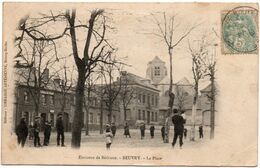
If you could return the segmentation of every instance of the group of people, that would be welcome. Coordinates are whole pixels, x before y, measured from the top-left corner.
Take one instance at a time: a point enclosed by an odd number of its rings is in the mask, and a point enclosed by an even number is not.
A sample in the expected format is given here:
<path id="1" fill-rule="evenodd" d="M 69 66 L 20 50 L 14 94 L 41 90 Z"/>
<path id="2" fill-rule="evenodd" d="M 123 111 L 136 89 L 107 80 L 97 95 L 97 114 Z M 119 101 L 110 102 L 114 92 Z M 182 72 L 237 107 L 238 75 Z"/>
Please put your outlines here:
<path id="1" fill-rule="evenodd" d="M 174 109 L 173 112 L 172 122 L 174 126 L 174 134 L 172 144 L 173 148 L 174 147 L 176 143 L 178 138 L 179 138 L 179 142 L 180 148 L 182 147 L 183 143 L 183 136 L 186 140 L 188 130 L 184 126 L 184 125 L 186 122 L 186 118 L 183 111 L 179 111 L 176 109 Z M 144 139 L 145 135 L 145 131 L 146 129 L 145 124 L 144 122 L 140 124 L 140 127 L 141 139 Z M 131 138 L 129 127 L 128 123 L 126 123 L 124 127 L 124 133 L 125 137 L 127 137 Z M 165 139 L 165 133 L 166 129 L 164 124 L 161 129 L 161 134 L 163 142 Z M 153 124 L 150 127 L 150 134 L 151 138 L 154 138 L 154 134 L 155 128 Z M 203 138 L 203 127 L 201 124 L 199 127 L 199 137 L 202 138 Z"/>
<path id="2" fill-rule="evenodd" d="M 18 144 L 24 147 L 29 132 L 29 138 L 30 140 L 34 139 L 34 147 L 41 147 L 40 138 L 39 133 L 40 135 L 41 127 L 41 117 L 36 116 L 35 119 L 33 126 L 30 125 L 28 131 L 28 127 L 25 118 L 21 118 L 19 125 L 16 128 L 15 132 L 16 132 Z M 186 121 L 185 117 L 176 109 L 174 109 L 173 112 L 174 114 L 172 118 L 172 122 L 174 126 L 174 135 L 172 143 L 173 148 L 174 147 L 176 143 L 178 138 L 179 138 L 179 142 L 180 148 L 182 147 L 183 143 L 183 135 L 186 140 L 187 133 L 187 129 L 183 127 Z M 64 128 L 63 123 L 62 114 L 59 114 L 56 121 L 57 141 L 57 146 L 65 146 L 64 143 Z M 117 128 L 116 127 L 115 123 L 112 123 L 111 126 L 107 123 L 105 132 L 106 144 L 106 149 L 110 149 L 112 142 L 113 137 L 115 137 Z M 43 132 L 44 138 L 43 145 L 48 147 L 49 143 L 52 130 L 52 121 L 45 121 L 44 126 Z M 131 138 L 129 127 L 128 123 L 126 123 L 124 127 L 124 135 L 127 139 L 127 137 Z M 141 139 L 144 139 L 145 135 L 145 129 L 146 131 L 145 123 L 141 123 L 140 126 Z M 149 127 L 151 139 L 152 138 L 154 138 L 154 134 L 155 128 L 153 124 Z M 164 141 L 165 137 L 165 133 L 166 129 L 164 124 L 161 129 L 161 133 L 163 141 Z M 199 137 L 203 139 L 203 127 L 202 124 L 199 128 Z"/>
<path id="3" fill-rule="evenodd" d="M 21 118 L 19 125 L 18 124 L 15 130 L 17 137 L 18 145 L 21 145 L 21 147 L 24 147 L 29 132 L 29 140 L 34 140 L 34 147 L 41 147 L 40 137 L 39 135 L 42 128 L 41 119 L 41 117 L 37 116 L 35 118 L 34 124 L 29 126 L 29 129 L 26 122 L 26 121 L 24 117 Z M 64 143 L 64 128 L 63 123 L 62 114 L 59 114 L 56 121 L 57 141 L 57 146 L 65 146 Z M 52 130 L 52 121 L 45 121 L 45 122 L 43 125 L 43 134 L 44 136 L 43 145 L 48 147 L 49 143 Z"/>

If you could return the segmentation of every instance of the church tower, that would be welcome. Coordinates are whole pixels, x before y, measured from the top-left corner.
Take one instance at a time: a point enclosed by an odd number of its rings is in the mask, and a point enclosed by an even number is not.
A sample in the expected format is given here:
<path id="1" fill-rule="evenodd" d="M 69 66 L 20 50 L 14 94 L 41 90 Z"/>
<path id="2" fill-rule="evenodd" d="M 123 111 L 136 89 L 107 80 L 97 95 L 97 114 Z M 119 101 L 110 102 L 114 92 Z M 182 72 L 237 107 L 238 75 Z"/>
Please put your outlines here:
<path id="1" fill-rule="evenodd" d="M 147 78 L 151 80 L 153 84 L 157 84 L 163 79 L 167 76 L 167 70 L 165 64 L 165 62 L 161 60 L 158 56 L 155 56 L 153 60 L 149 62 L 148 62 L 147 66 L 146 77 Z"/>

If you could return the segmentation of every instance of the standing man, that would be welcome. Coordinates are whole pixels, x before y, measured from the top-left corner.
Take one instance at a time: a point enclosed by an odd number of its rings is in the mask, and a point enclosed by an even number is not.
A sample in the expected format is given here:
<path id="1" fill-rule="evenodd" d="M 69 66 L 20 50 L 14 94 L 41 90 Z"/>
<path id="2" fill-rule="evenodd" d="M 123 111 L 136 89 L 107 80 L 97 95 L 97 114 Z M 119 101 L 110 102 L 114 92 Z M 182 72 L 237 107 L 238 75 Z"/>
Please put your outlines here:
<path id="1" fill-rule="evenodd" d="M 34 147 L 37 147 L 38 144 L 38 147 L 41 147 L 39 134 L 40 132 L 40 118 L 42 118 L 38 116 L 34 118 L 36 119 L 35 120 L 33 128 L 34 128 Z"/>
<path id="2" fill-rule="evenodd" d="M 145 123 L 141 123 L 140 129 L 141 133 L 141 139 L 144 139 L 145 135 Z"/>
<path id="3" fill-rule="evenodd" d="M 58 114 L 58 118 L 56 122 L 57 137 L 57 146 L 60 146 L 60 139 L 61 141 L 61 145 L 62 147 L 66 146 L 64 144 L 64 129 L 62 117 L 62 114 Z"/>
<path id="4" fill-rule="evenodd" d="M 165 131 L 165 125 L 163 125 L 161 129 L 161 133 L 163 141 L 164 143 Z"/>
<path id="5" fill-rule="evenodd" d="M 179 114 L 177 109 L 174 109 L 173 112 L 174 112 L 174 116 L 172 117 L 172 121 L 174 125 L 174 136 L 172 144 L 172 147 L 174 147 L 176 143 L 178 137 L 179 137 L 179 141 L 180 147 L 181 148 L 183 144 L 183 133 L 185 121 L 183 117 Z"/>
<path id="6" fill-rule="evenodd" d="M 127 137 L 128 135 L 130 139 L 131 137 L 129 129 L 129 126 L 127 122 L 126 121 L 124 128 L 124 134 L 127 139 Z"/>
<path id="7" fill-rule="evenodd" d="M 45 122 L 44 131 L 44 144 L 42 145 L 47 146 L 48 146 L 51 133 L 51 123 L 47 121 Z"/>
<path id="8" fill-rule="evenodd" d="M 199 127 L 199 137 L 202 138 L 203 138 L 203 126 L 201 124 Z"/>
<path id="9" fill-rule="evenodd" d="M 19 146 L 21 143 L 21 147 L 24 147 L 26 140 L 26 139 L 28 135 L 28 129 L 27 125 L 25 121 L 25 118 L 21 118 L 19 125 L 16 127 L 16 132 L 18 143 Z"/>
<path id="10" fill-rule="evenodd" d="M 155 128 L 153 124 L 150 126 L 150 132 L 151 138 L 154 138 L 154 132 Z"/>
<path id="11" fill-rule="evenodd" d="M 115 136 L 117 127 L 116 129 L 116 127 L 115 123 L 112 123 L 111 129 L 113 136 L 114 138 Z"/>

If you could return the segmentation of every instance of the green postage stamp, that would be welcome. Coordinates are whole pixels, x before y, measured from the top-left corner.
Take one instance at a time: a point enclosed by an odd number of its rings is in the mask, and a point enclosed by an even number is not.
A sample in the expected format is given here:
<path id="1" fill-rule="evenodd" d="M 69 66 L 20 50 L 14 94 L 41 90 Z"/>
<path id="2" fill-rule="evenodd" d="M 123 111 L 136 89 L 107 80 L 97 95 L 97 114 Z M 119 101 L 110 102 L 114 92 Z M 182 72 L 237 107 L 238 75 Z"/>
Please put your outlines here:
<path id="1" fill-rule="evenodd" d="M 222 53 L 225 54 L 253 54 L 258 53 L 258 10 L 252 7 L 246 6 L 240 6 L 228 11 L 223 11 L 221 15 L 222 29 Z"/>

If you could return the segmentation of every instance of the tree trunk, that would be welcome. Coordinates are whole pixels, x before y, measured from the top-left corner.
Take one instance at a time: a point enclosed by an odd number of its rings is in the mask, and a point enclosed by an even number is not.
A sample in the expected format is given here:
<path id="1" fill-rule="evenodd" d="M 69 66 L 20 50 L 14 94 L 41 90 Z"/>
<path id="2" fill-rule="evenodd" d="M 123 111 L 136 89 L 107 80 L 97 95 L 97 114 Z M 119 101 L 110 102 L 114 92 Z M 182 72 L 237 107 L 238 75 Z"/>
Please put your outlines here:
<path id="1" fill-rule="evenodd" d="M 85 108 L 86 112 L 86 122 L 85 127 L 86 131 L 85 129 L 85 134 L 86 136 L 89 135 L 89 111 L 90 107 L 89 109 L 90 103 L 89 104 L 90 100 L 90 88 L 88 88 L 87 95 L 87 103 Z M 85 101 L 84 103 L 86 103 Z"/>
<path id="2" fill-rule="evenodd" d="M 195 133 L 196 117 L 197 106 L 198 90 L 198 82 L 196 82 L 194 87 L 195 91 L 194 98 L 193 98 L 192 113 L 191 128 L 190 140 L 193 141 L 195 141 Z"/>
<path id="3" fill-rule="evenodd" d="M 100 134 L 103 134 L 103 94 L 101 97 L 101 103 L 100 116 Z"/>
<path id="4" fill-rule="evenodd" d="M 169 143 L 169 139 L 170 125 L 170 118 L 172 111 L 174 100 L 174 94 L 172 92 L 173 79 L 172 74 L 172 48 L 169 48 L 170 65 L 170 78 L 169 95 L 168 110 L 165 122 L 165 128 L 164 143 Z"/>
<path id="5" fill-rule="evenodd" d="M 87 108 L 86 111 L 86 118 L 85 131 L 85 135 L 88 136 L 89 134 L 89 108 Z"/>
<path id="6" fill-rule="evenodd" d="M 211 98 L 211 112 L 210 125 L 211 129 L 210 134 L 210 139 L 213 139 L 214 138 L 215 122 L 215 91 L 214 80 L 214 76 L 215 70 L 216 69 L 212 68 L 211 77 L 211 96 L 210 94 Z"/>
<path id="7" fill-rule="evenodd" d="M 124 111 L 124 121 L 128 120 L 127 119 L 127 111 L 126 113 L 127 108 L 125 106 L 123 107 Z"/>
<path id="8" fill-rule="evenodd" d="M 39 104 L 37 102 L 35 105 L 35 112 L 34 117 L 38 116 L 39 114 Z"/>
<path id="9" fill-rule="evenodd" d="M 72 129 L 72 137 L 71 146 L 74 148 L 80 148 L 81 138 L 81 131 L 83 123 L 83 104 L 84 98 L 85 76 L 84 69 L 83 71 L 79 69 L 78 72 L 78 79 L 76 89 L 76 106 L 73 120 Z"/>
<path id="10" fill-rule="evenodd" d="M 109 107 L 108 122 L 111 126 L 112 120 L 112 104 L 110 104 Z"/>

